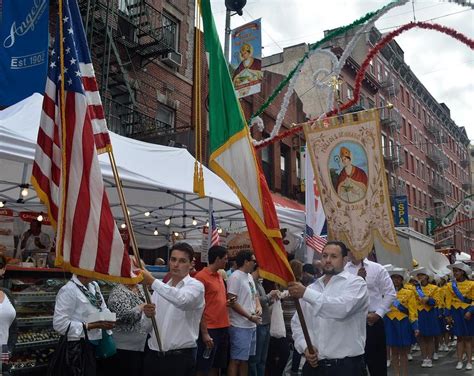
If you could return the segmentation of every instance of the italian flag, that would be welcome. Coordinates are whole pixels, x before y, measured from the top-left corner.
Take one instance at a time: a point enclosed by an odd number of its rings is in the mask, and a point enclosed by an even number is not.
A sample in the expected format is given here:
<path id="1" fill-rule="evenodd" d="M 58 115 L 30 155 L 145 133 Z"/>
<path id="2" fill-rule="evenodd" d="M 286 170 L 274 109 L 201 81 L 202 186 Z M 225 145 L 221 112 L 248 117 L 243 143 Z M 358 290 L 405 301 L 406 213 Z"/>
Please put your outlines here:
<path id="1" fill-rule="evenodd" d="M 276 282 L 284 286 L 294 279 L 282 241 L 276 210 L 266 181 L 260 165 L 257 160 L 247 125 L 237 98 L 217 34 L 209 0 L 201 0 L 201 11 L 203 20 L 205 45 L 206 50 L 209 55 L 209 90 L 210 166 L 233 190 L 240 199 L 254 250 L 260 269 L 262 277 Z"/>

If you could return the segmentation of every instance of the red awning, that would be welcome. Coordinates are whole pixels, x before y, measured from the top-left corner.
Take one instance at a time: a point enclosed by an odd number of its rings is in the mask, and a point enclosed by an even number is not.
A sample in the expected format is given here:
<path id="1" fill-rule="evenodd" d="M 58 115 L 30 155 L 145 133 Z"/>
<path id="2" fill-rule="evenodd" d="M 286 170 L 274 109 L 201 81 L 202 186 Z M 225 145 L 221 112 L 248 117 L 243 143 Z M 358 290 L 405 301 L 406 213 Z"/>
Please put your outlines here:
<path id="1" fill-rule="evenodd" d="M 278 206 L 295 210 L 303 211 L 304 213 L 305 209 L 305 206 L 300 203 L 296 201 L 280 195 L 275 193 L 271 193 L 272 198 L 275 204 Z"/>

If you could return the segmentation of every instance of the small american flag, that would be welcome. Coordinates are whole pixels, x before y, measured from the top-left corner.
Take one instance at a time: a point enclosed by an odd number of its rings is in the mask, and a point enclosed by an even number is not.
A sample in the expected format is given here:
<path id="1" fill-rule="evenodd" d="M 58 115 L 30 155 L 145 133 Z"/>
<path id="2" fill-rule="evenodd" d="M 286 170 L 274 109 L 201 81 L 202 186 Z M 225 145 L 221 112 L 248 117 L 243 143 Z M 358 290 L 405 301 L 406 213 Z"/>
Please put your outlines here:
<path id="1" fill-rule="evenodd" d="M 323 237 L 316 235 L 315 235 L 313 230 L 310 226 L 306 225 L 305 240 L 307 245 L 310 247 L 315 251 L 321 253 L 323 249 L 327 242 L 327 239 Z"/>
<path id="2" fill-rule="evenodd" d="M 0 371 L 2 368 L 2 364 L 7 364 L 9 361 L 9 355 L 8 346 L 6 345 L 2 345 L 1 349 L 0 358 Z"/>
<path id="3" fill-rule="evenodd" d="M 219 245 L 220 241 L 220 239 L 218 231 L 215 220 L 213 215 L 211 213 L 211 242 L 210 246 L 212 247 L 213 246 Z"/>
<path id="4" fill-rule="evenodd" d="M 79 10 L 76 0 L 63 0 L 63 11 L 62 20 L 58 20 L 54 47 L 51 53 L 32 176 L 32 182 L 41 200 L 47 205 L 50 217 L 57 230 L 57 263 L 72 272 L 95 277 L 126 283 L 132 277 L 130 259 L 127 254 L 111 211 L 103 180 L 97 153 L 111 149 L 110 141 L 101 100 Z M 62 124 L 61 111 L 61 63 L 60 34 L 61 24 L 63 29 L 65 124 Z"/>

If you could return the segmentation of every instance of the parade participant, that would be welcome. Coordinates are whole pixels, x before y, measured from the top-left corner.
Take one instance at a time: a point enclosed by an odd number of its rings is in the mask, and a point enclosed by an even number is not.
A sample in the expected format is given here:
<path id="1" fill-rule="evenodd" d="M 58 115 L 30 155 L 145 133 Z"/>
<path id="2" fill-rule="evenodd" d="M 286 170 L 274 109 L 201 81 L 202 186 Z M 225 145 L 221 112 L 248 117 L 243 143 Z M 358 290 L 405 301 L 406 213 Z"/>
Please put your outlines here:
<path id="1" fill-rule="evenodd" d="M 270 339 L 270 329 L 271 311 L 270 307 L 275 301 L 279 299 L 280 293 L 278 290 L 272 290 L 267 294 L 260 280 L 259 267 L 252 273 L 252 275 L 258 295 L 259 302 L 262 308 L 261 323 L 257 325 L 256 354 L 249 357 L 249 376 L 265 376 L 265 367 L 268 351 Z"/>
<path id="2" fill-rule="evenodd" d="M 420 336 L 419 334 L 418 340 L 420 345 L 422 358 L 423 358 L 422 367 L 431 368 L 434 351 L 434 337 L 440 335 L 441 332 L 439 326 L 437 305 L 438 307 L 440 305 L 439 296 L 439 290 L 436 286 L 429 283 L 429 279 L 432 277 L 432 273 L 423 266 L 412 271 L 411 275 L 417 277 L 418 283 L 415 287 L 417 302 L 418 317 Z"/>
<path id="3" fill-rule="evenodd" d="M 472 370 L 472 342 L 474 335 L 474 281 L 470 281 L 468 277 L 471 273 L 471 268 L 467 265 L 461 262 L 457 262 L 447 267 L 453 271 L 454 279 L 447 285 L 446 294 L 446 312 L 447 318 L 453 325 L 453 334 L 457 336 L 457 358 L 458 362 L 455 369 L 462 369 L 463 365 L 462 359 L 465 352 L 467 359 L 465 370 Z"/>
<path id="4" fill-rule="evenodd" d="M 354 275 L 358 275 L 366 280 L 369 296 L 369 312 L 367 316 L 367 328 L 366 326 L 367 338 L 365 348 L 365 357 L 366 363 L 371 375 L 383 376 L 387 375 L 387 365 L 386 342 L 384 324 L 383 318 L 390 309 L 391 305 L 395 299 L 396 293 L 393 284 L 387 271 L 383 266 L 375 262 L 369 261 L 366 257 L 362 260 L 358 260 L 352 252 L 349 252 L 349 261 L 345 267 L 345 270 Z"/>
<path id="5" fill-rule="evenodd" d="M 215 376 L 219 375 L 220 369 L 225 368 L 227 361 L 226 343 L 228 334 L 228 328 L 230 325 L 227 307 L 228 302 L 226 289 L 223 278 L 219 271 L 224 268 L 228 260 L 227 249 L 221 246 L 212 246 L 208 252 L 208 261 L 209 265 L 196 274 L 195 278 L 204 285 L 205 293 L 205 307 L 200 326 L 200 334 L 198 340 L 197 363 L 196 367 L 198 376 L 210 375 Z"/>
<path id="6" fill-rule="evenodd" d="M 230 326 L 229 330 L 230 340 L 230 359 L 227 374 L 229 376 L 243 376 L 248 374 L 248 361 L 250 356 L 255 355 L 256 351 L 256 326 L 261 323 L 261 315 L 262 311 L 253 279 L 250 273 L 254 271 L 257 266 L 254 254 L 248 250 L 240 250 L 235 258 L 237 269 L 230 276 L 227 281 L 228 293 L 235 298 L 235 303 L 229 308 Z"/>
<path id="7" fill-rule="evenodd" d="M 155 317 L 162 346 L 160 349 L 154 330 L 148 342 L 149 349 L 145 352 L 144 371 L 145 376 L 162 375 L 189 376 L 195 372 L 195 357 L 196 343 L 199 333 L 199 328 L 204 306 L 204 287 L 202 283 L 189 276 L 194 250 L 188 243 L 177 243 L 171 248 L 169 263 L 171 277 L 167 285 L 154 277 L 146 270 L 142 270 L 145 283 L 154 290 L 151 300 L 156 307 L 156 313 Z"/>
<path id="8" fill-rule="evenodd" d="M 86 337 L 85 332 L 86 330 L 89 341 L 84 343 L 83 352 L 91 353 L 95 353 L 95 349 L 94 344 L 97 344 L 103 335 L 103 330 L 107 330 L 110 335 L 110 330 L 115 326 L 115 322 L 106 321 L 88 322 L 91 315 L 100 312 L 110 312 L 106 305 L 105 301 L 98 285 L 92 278 L 80 276 L 73 274 L 72 278 L 60 289 L 56 297 L 53 321 L 53 328 L 61 335 L 67 335 L 68 347 L 72 348 L 77 346 L 80 339 Z M 96 363 L 83 365 L 80 358 L 76 359 L 81 364 L 74 364 L 78 369 L 82 369 L 84 365 L 92 375 L 106 375 L 105 365 L 102 360 L 97 360 L 93 355 L 86 358 Z"/>
<path id="9" fill-rule="evenodd" d="M 446 296 L 447 280 L 444 275 L 439 275 L 436 281 L 436 285 L 438 286 L 439 290 L 439 298 L 438 317 L 439 325 L 441 333 L 438 337 L 435 338 L 435 352 L 433 355 L 433 359 L 438 361 L 438 352 L 445 351 L 449 351 L 448 345 L 449 339 L 449 334 L 446 328 L 447 325 L 445 317 L 446 307 Z"/>
<path id="10" fill-rule="evenodd" d="M 395 267 L 388 271 L 398 295 L 390 307 L 390 311 L 385 315 L 384 319 L 387 342 L 387 345 L 391 353 L 391 363 L 393 366 L 395 376 L 408 376 L 408 353 L 413 341 L 413 333 L 417 337 L 419 333 L 418 326 L 418 314 L 416 306 L 416 298 L 412 290 L 404 288 L 403 284 L 406 273 L 405 269 Z"/>
<path id="11" fill-rule="evenodd" d="M 348 250 L 344 243 L 336 241 L 329 241 L 325 246 L 322 252 L 322 263 L 324 275 L 314 283 L 307 287 L 298 282 L 290 282 L 288 287 L 290 295 L 295 298 L 299 298 L 314 349 L 314 353 L 310 352 L 305 341 L 300 321 L 297 314 L 292 319 L 292 330 L 296 349 L 305 355 L 306 362 L 303 368 L 303 375 L 361 376 L 365 367 L 363 355 L 366 336 L 366 325 L 369 297 L 366 283 L 363 279 L 344 270 L 344 265 L 347 260 Z"/>
<path id="12" fill-rule="evenodd" d="M 42 226 L 41 222 L 35 219 L 30 222 L 30 226 L 28 230 L 24 232 L 21 239 L 20 248 L 23 252 L 22 253 L 22 259 L 25 260 L 36 252 L 48 252 L 51 245 L 51 241 L 49 235 L 43 232 L 42 231 Z"/>
<path id="13" fill-rule="evenodd" d="M 12 354 L 17 338 L 17 329 L 16 312 L 12 295 L 8 289 L 0 287 L 0 350 L 3 354 L 3 359 L 0 359 L 0 362 L 3 362 L 3 368 L 0 366 L 0 370 L 3 371 L 3 375 L 8 375 L 8 357 Z M 0 254 L 0 280 L 5 275 L 7 262 L 5 256 Z M 6 346 L 6 353 L 4 350 L 4 346 Z"/>
<path id="14" fill-rule="evenodd" d="M 144 353 L 147 337 L 151 329 L 151 322 L 150 318 L 155 315 L 155 306 L 152 304 L 145 304 L 145 294 L 142 285 L 136 284 L 116 284 L 111 292 L 108 301 L 108 306 L 111 311 L 116 313 L 117 323 L 113 335 L 117 350 L 117 354 L 110 363 L 112 368 L 111 372 L 116 376 L 142 375 L 143 371 Z"/>

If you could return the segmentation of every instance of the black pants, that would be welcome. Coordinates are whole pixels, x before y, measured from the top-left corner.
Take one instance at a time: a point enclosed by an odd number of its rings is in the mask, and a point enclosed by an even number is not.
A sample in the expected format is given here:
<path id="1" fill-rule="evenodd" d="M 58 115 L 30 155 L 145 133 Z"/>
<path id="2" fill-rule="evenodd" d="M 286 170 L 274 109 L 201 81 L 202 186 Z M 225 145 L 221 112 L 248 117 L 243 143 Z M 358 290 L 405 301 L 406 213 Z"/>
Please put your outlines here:
<path id="1" fill-rule="evenodd" d="M 148 349 L 145 352 L 143 376 L 166 376 L 170 375 L 177 376 L 194 376 L 195 370 L 195 352 L 190 349 L 178 354 L 173 354 L 161 356 L 155 351 Z"/>
<path id="2" fill-rule="evenodd" d="M 313 368 L 306 362 L 303 368 L 302 376 L 362 376 L 365 365 L 364 356 L 356 356 L 358 357 L 346 358 L 335 363 L 329 362 L 322 360 L 319 362 L 317 367 Z"/>
<path id="3" fill-rule="evenodd" d="M 143 374 L 144 356 L 144 352 L 136 351 L 131 351 L 127 350 L 117 349 L 117 354 L 110 358 L 108 364 L 112 372 L 107 375 L 120 376 L 141 375 Z"/>
<path id="4" fill-rule="evenodd" d="M 372 326 L 367 325 L 367 336 L 365 350 L 365 360 L 371 376 L 387 376 L 387 368 L 386 343 L 384 323 L 383 319 L 380 319 Z"/>
<path id="5" fill-rule="evenodd" d="M 269 348 L 266 365 L 266 369 L 268 370 L 268 375 L 275 376 L 280 376 L 282 375 L 288 360 L 290 353 L 289 343 L 287 337 L 280 338 L 270 337 L 270 341 Z"/>

